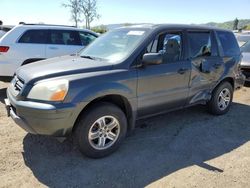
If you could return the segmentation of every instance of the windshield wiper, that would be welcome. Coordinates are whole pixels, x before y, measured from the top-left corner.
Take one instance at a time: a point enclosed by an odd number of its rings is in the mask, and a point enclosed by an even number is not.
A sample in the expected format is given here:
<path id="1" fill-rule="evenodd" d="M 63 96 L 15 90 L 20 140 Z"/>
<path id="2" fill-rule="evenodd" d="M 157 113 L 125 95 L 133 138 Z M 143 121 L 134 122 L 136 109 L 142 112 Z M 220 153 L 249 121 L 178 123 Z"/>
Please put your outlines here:
<path id="1" fill-rule="evenodd" d="M 92 59 L 90 60 L 95 60 L 95 58 L 91 56 L 87 56 L 83 55 L 84 56 L 80 56 L 81 58 Z"/>

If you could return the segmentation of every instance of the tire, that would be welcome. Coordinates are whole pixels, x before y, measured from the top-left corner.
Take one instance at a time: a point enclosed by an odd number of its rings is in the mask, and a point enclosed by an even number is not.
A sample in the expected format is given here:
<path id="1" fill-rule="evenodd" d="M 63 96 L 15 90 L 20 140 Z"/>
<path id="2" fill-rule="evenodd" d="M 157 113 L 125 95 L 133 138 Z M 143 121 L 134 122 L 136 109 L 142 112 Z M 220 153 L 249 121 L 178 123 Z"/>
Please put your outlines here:
<path id="1" fill-rule="evenodd" d="M 233 89 L 232 85 L 228 82 L 224 82 L 215 88 L 212 94 L 212 97 L 208 103 L 208 110 L 211 114 L 216 115 L 222 115 L 228 112 L 230 108 L 232 102 L 233 96 Z"/>
<path id="2" fill-rule="evenodd" d="M 123 111 L 117 106 L 110 103 L 102 103 L 104 102 L 98 104 L 91 107 L 87 112 L 82 115 L 76 125 L 75 136 L 76 142 L 78 146 L 81 153 L 91 158 L 101 158 L 106 156 L 116 151 L 121 144 L 124 139 L 126 135 L 127 129 L 127 120 L 125 115 Z"/>

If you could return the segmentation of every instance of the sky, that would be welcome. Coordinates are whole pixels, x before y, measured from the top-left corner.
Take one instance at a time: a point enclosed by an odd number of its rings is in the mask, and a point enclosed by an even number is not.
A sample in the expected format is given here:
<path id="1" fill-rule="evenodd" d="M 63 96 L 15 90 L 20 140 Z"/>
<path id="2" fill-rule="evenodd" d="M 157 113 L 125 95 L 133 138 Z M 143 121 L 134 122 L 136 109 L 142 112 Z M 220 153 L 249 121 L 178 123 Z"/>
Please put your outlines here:
<path id="1" fill-rule="evenodd" d="M 98 12 L 101 16 L 98 20 L 94 21 L 91 26 L 122 23 L 171 23 L 200 24 L 210 22 L 221 22 L 233 20 L 237 17 L 239 19 L 250 19 L 250 0 L 208 0 L 204 1 L 198 0 L 139 0 L 98 0 Z M 15 25 L 22 21 L 28 23 L 39 23 L 53 24 L 72 25 L 75 23 L 70 20 L 70 15 L 69 10 L 63 7 L 62 4 L 68 1 L 66 0 L 0 0 L 0 19 L 7 25 Z"/>

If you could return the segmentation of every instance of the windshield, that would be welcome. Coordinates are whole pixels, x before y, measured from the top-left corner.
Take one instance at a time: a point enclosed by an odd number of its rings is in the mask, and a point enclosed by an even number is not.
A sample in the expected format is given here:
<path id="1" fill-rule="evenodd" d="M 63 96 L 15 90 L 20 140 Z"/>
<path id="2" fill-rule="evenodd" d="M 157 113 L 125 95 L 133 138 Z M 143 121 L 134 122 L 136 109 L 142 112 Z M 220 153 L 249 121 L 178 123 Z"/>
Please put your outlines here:
<path id="1" fill-rule="evenodd" d="M 241 51 L 246 53 L 250 53 L 250 41 L 249 41 L 241 47 Z"/>
<path id="2" fill-rule="evenodd" d="M 115 64 L 120 62 L 131 54 L 132 52 L 139 44 L 144 38 L 145 37 L 148 30 L 144 29 L 126 28 L 122 29 L 120 29 L 109 32 L 98 38 L 91 44 L 80 52 L 79 55 L 82 57 L 96 59 L 101 59 Z"/>

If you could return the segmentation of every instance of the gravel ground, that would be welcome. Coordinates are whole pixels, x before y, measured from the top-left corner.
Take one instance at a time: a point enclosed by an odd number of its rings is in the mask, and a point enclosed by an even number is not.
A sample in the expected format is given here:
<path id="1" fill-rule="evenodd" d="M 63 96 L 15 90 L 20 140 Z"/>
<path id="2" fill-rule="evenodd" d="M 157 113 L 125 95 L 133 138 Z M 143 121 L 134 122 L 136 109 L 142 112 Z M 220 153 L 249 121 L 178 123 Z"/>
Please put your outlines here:
<path id="1" fill-rule="evenodd" d="M 67 140 L 61 143 L 52 138 L 28 134 L 13 123 L 11 119 L 7 118 L 3 102 L 5 95 L 7 84 L 0 82 L 0 187 L 115 187 L 219 187 L 250 187 L 250 87 L 245 87 L 235 93 L 233 106 L 227 115 L 217 117 L 207 114 L 205 106 L 199 106 L 148 119 L 143 122 L 138 123 L 138 127 L 131 136 L 128 137 L 120 149 L 112 155 L 102 159 L 96 160 L 90 159 L 83 156 L 73 146 L 71 141 Z"/>

